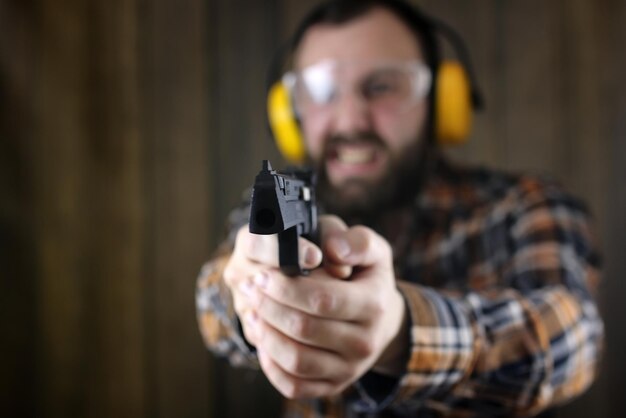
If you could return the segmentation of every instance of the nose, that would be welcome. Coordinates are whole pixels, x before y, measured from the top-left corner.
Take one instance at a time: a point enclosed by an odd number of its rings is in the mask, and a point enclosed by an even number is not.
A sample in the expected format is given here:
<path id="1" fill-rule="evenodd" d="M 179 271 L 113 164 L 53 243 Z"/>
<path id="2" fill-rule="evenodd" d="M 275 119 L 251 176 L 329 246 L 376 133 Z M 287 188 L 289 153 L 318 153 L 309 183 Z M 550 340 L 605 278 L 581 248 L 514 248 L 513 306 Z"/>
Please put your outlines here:
<path id="1" fill-rule="evenodd" d="M 337 134 L 352 134 L 365 131 L 370 128 L 370 115 L 369 108 L 365 100 L 357 94 L 353 93 L 345 92 L 335 104 L 334 115 L 334 127 Z"/>

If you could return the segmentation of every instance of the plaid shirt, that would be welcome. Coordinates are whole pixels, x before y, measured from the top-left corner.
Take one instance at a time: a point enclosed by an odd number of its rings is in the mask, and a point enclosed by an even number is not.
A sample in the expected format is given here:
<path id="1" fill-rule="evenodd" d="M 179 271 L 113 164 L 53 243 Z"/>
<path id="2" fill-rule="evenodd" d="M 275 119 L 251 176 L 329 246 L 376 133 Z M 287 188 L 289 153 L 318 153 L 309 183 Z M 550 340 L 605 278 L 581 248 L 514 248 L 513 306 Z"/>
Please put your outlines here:
<path id="1" fill-rule="evenodd" d="M 596 375 L 603 338 L 603 325 L 593 295 L 599 280 L 599 262 L 585 208 L 553 182 L 532 177 L 454 166 L 439 157 L 411 211 L 399 217 L 397 227 L 380 230 L 393 246 L 398 286 L 405 298 L 411 319 L 411 346 L 405 374 L 398 379 L 367 373 L 340 397 L 306 402 L 287 401 L 285 415 L 296 417 L 330 417 L 377 416 L 408 417 L 452 416 L 457 417 L 528 416 L 571 399 L 588 388 Z M 215 258 L 204 266 L 199 277 L 196 298 L 200 329 L 207 346 L 218 355 L 228 356 L 232 364 L 258 367 L 256 356 L 244 339 L 227 289 L 219 279 L 227 261 L 237 227 L 246 223 L 248 208 L 244 205 L 230 214 L 231 233 Z"/>

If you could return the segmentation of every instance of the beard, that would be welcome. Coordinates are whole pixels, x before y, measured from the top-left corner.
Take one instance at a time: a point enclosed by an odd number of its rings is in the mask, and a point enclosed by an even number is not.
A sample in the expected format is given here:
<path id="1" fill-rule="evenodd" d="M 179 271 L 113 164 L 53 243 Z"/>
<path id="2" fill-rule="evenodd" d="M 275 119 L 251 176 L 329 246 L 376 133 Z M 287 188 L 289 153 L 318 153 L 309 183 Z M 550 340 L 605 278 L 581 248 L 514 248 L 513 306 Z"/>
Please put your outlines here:
<path id="1" fill-rule="evenodd" d="M 423 175 L 426 150 L 428 146 L 427 141 L 422 138 L 413 142 L 398 153 L 393 153 L 379 136 L 371 131 L 350 137 L 342 136 L 332 136 L 326 142 L 321 159 L 314 164 L 318 175 L 317 196 L 326 213 L 337 215 L 350 225 L 358 224 L 373 225 L 384 212 L 391 208 L 402 206 L 412 202 L 420 188 Z M 326 159 L 335 152 L 336 148 L 344 144 L 367 144 L 375 147 L 389 156 L 389 161 L 386 171 L 378 179 L 358 178 L 347 179 L 340 185 L 332 185 L 325 167 Z"/>

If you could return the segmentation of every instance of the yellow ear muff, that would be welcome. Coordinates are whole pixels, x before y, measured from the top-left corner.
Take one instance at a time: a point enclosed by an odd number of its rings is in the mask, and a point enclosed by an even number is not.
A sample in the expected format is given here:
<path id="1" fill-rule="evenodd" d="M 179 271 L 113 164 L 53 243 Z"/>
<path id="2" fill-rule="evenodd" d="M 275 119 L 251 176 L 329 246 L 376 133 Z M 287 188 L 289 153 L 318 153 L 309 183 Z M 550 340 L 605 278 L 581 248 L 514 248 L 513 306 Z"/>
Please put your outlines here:
<path id="1" fill-rule="evenodd" d="M 306 152 L 299 128 L 291 103 L 289 92 L 285 85 L 279 81 L 272 86 L 268 94 L 268 103 L 267 103 L 269 123 L 276 143 L 280 152 L 287 161 L 294 164 L 300 164 L 304 162 Z"/>
<path id="2" fill-rule="evenodd" d="M 445 61 L 440 64 L 437 76 L 436 94 L 435 101 L 435 131 L 438 143 L 446 145 L 453 144 L 453 145 L 460 144 L 465 142 L 470 132 L 472 120 L 472 108 L 470 90 L 470 82 L 465 70 L 460 63 L 451 61 Z"/>

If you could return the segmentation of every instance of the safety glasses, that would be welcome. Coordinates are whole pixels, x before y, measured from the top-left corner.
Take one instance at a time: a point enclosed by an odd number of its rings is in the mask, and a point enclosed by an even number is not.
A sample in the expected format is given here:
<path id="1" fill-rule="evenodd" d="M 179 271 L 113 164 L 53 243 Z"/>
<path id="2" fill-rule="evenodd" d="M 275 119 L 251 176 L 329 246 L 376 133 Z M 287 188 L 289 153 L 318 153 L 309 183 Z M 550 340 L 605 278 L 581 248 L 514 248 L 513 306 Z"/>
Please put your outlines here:
<path id="1" fill-rule="evenodd" d="M 423 63 L 416 61 L 361 63 L 348 63 L 331 60 L 325 60 L 300 70 L 286 73 L 283 77 L 283 82 L 290 92 L 293 105 L 297 114 L 301 117 L 309 114 L 333 111 L 337 105 L 349 95 L 356 97 L 374 112 L 403 112 L 420 101 L 428 94 L 432 78 L 429 68 Z"/>

